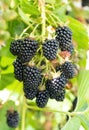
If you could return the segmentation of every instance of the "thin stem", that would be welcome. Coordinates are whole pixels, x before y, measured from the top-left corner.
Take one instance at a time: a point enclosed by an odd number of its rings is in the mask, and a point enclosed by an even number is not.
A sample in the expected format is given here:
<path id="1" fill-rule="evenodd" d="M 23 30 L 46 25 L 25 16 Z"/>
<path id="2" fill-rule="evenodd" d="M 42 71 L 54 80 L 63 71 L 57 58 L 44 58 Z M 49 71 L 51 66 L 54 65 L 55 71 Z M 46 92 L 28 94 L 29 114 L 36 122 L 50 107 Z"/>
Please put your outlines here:
<path id="1" fill-rule="evenodd" d="M 46 21 L 45 8 L 45 0 L 39 0 L 39 4 L 41 12 L 42 24 L 42 43 L 44 41 L 45 35 L 45 31 Z"/>
<path id="2" fill-rule="evenodd" d="M 25 119 L 26 111 L 25 98 L 24 98 L 22 111 L 22 123 L 21 130 L 25 130 Z"/>

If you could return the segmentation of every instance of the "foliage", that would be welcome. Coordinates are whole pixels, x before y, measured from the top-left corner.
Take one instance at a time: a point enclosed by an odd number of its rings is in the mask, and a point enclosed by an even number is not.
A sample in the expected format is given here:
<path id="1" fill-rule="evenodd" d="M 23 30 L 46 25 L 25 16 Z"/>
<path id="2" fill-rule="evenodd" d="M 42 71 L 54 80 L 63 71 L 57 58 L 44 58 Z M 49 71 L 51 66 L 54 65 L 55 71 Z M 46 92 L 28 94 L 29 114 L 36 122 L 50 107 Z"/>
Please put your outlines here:
<path id="1" fill-rule="evenodd" d="M 62 2 L 62 0 L 58 1 L 59 0 L 44 0 L 46 1 L 45 10 L 45 15 L 46 15 L 43 20 L 42 14 L 44 10 L 44 7 L 39 4 L 42 4 L 40 0 L 39 1 L 27 0 L 1 0 L 0 5 L 0 44 L 1 48 L 0 57 L 0 90 L 4 90 L 6 89 L 11 92 L 10 93 L 12 96 L 13 94 L 15 98 L 14 102 L 10 101 L 6 101 L 5 103 L 1 102 L 0 105 L 0 129 L 3 130 L 12 130 L 6 125 L 6 121 L 5 117 L 7 109 L 11 108 L 9 107 L 13 107 L 16 109 L 20 112 L 21 120 L 18 130 L 29 130 L 27 129 L 36 130 L 34 129 L 39 130 L 46 129 L 45 126 L 48 117 L 49 124 L 51 121 L 52 128 L 55 130 L 59 130 L 58 125 L 60 122 L 60 127 L 64 130 L 79 130 L 80 126 L 82 126 L 85 130 L 89 130 L 89 96 L 88 97 L 89 89 L 89 71 L 85 70 L 86 62 L 86 56 L 88 48 L 88 41 L 89 39 L 87 30 L 85 25 L 77 20 L 76 18 L 78 14 L 76 16 L 74 13 L 75 7 L 72 6 L 71 2 L 67 3 L 67 4 Z M 45 37 L 45 39 L 55 35 L 54 32 L 52 34 L 51 29 L 53 29 L 54 30 L 58 24 L 63 25 L 64 25 L 64 23 L 68 25 L 71 29 L 73 32 L 73 42 L 76 48 L 75 53 L 72 58 L 73 62 L 81 68 L 78 69 L 80 69 L 79 73 L 77 77 L 75 77 L 73 81 L 69 81 L 74 85 L 72 86 L 77 86 L 78 90 L 78 95 L 77 93 L 78 99 L 77 106 L 73 112 L 67 112 L 70 108 L 75 95 L 68 90 L 65 101 L 62 103 L 58 103 L 58 105 L 56 101 L 51 102 L 51 100 L 46 108 L 42 109 L 37 108 L 34 102 L 35 101 L 25 101 L 24 96 L 22 89 L 22 84 L 15 80 L 13 73 L 13 66 L 12 64 L 15 58 L 13 57 L 9 51 L 10 42 L 14 39 L 21 38 L 28 36 L 33 37 L 40 41 L 42 41 Z M 68 6 L 71 6 L 73 9 L 71 14 L 70 15 L 66 15 L 66 11 Z M 65 111 L 60 107 L 66 106 L 64 105 L 68 103 L 69 105 L 67 110 Z M 68 115 L 69 119 L 67 123 L 65 125 L 66 115 Z M 16 101 L 20 102 L 18 106 L 15 105 L 15 101 Z M 56 111 L 59 114 L 56 118 Z M 16 90 L 15 92 L 13 89 L 14 87 Z M 46 20 L 46 23 L 44 23 L 44 20 Z M 52 120 L 50 118 L 53 116 Z"/>

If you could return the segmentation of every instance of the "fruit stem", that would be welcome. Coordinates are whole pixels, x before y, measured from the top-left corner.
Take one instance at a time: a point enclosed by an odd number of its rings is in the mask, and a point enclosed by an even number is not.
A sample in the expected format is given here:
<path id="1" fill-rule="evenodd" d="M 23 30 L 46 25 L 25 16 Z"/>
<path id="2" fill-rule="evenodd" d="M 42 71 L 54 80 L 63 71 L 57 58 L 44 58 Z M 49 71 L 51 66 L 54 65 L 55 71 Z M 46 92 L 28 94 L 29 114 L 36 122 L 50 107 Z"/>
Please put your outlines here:
<path id="1" fill-rule="evenodd" d="M 22 115 L 22 123 L 21 130 L 25 130 L 25 119 L 26 111 L 25 98 L 23 96 L 23 102 Z"/>
<path id="2" fill-rule="evenodd" d="M 40 9 L 41 11 L 42 24 L 42 43 L 44 41 L 45 37 L 45 31 L 46 21 L 45 8 L 45 0 L 38 0 Z"/>

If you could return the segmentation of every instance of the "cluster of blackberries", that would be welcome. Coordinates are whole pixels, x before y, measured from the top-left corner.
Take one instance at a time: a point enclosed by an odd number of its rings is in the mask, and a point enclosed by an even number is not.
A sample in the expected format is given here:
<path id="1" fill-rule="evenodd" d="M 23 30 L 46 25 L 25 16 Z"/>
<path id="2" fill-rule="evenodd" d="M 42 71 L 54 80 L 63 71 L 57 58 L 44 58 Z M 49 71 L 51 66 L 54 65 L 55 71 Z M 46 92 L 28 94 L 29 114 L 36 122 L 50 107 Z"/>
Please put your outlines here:
<path id="1" fill-rule="evenodd" d="M 55 39 L 47 40 L 42 44 L 42 48 L 39 45 L 38 47 L 38 42 L 32 39 L 28 38 L 16 40 L 12 42 L 10 46 L 10 50 L 13 55 L 17 55 L 17 59 L 15 60 L 13 64 L 14 66 L 14 70 L 15 78 L 20 81 L 23 81 L 23 88 L 24 94 L 26 98 L 31 100 L 35 98 L 36 96 L 36 102 L 37 106 L 42 108 L 46 106 L 47 103 L 49 98 L 54 99 L 57 101 L 63 101 L 65 97 L 65 87 L 69 79 L 73 78 L 75 74 L 75 67 L 71 62 L 67 61 L 66 61 L 60 66 L 54 67 L 54 68 L 56 72 L 60 71 L 60 76 L 53 78 L 45 77 L 46 74 L 47 73 L 42 71 L 41 66 L 37 67 L 35 62 L 34 61 L 35 66 L 26 64 L 33 59 L 39 49 L 40 48 L 43 50 L 41 55 L 42 57 L 40 58 L 46 59 L 49 61 L 51 61 L 57 58 L 57 53 L 59 49 L 62 51 L 68 51 L 70 54 L 70 56 L 73 52 L 74 48 L 72 42 L 72 34 L 71 30 L 67 27 L 66 26 L 62 27 L 58 26 L 56 30 L 56 35 Z M 42 86 L 45 86 L 45 89 L 42 88 Z M 46 63 L 45 65 L 45 71 L 46 69 Z M 36 59 L 39 60 L 40 62 L 40 59 Z M 48 64 L 50 63 L 48 62 L 47 62 Z M 51 68 L 50 71 L 52 71 Z M 60 64 L 59 62 L 58 64 Z"/>
<path id="2" fill-rule="evenodd" d="M 16 128 L 18 126 L 19 122 L 19 113 L 15 110 L 9 110 L 8 109 L 7 113 L 6 117 L 7 115 L 7 120 L 6 120 L 9 127 L 14 128 Z"/>

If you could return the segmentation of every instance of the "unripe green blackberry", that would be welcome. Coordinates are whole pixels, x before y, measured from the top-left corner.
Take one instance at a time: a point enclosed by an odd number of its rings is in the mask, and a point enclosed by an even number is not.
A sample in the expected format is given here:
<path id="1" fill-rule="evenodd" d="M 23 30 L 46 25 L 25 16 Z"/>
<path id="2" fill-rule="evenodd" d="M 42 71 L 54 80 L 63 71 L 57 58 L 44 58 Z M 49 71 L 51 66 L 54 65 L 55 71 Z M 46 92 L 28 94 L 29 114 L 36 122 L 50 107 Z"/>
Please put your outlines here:
<path id="1" fill-rule="evenodd" d="M 42 77 L 41 72 L 37 67 L 33 66 L 25 66 L 23 70 L 23 80 L 26 86 L 29 85 L 33 87 L 34 88 L 38 88 L 38 87 L 40 84 L 42 80 Z"/>
<path id="2" fill-rule="evenodd" d="M 74 77 L 75 75 L 75 65 L 73 65 L 73 63 L 66 61 L 62 66 L 63 73 L 65 74 L 66 78 L 70 79 Z"/>
<path id="3" fill-rule="evenodd" d="M 44 42 L 42 47 L 43 51 L 43 55 L 49 60 L 54 60 L 56 57 L 58 49 L 59 46 L 57 41 L 54 39 L 50 39 L 52 40 L 47 40 Z"/>
<path id="4" fill-rule="evenodd" d="M 10 111 L 7 111 L 7 122 L 8 126 L 12 128 L 16 128 L 18 126 L 19 122 L 19 115 L 17 111 L 16 110 L 12 111 L 8 110 Z"/>
<path id="5" fill-rule="evenodd" d="M 13 55 L 17 55 L 17 57 L 20 53 L 21 49 L 21 44 L 24 42 L 20 39 L 16 40 L 15 39 L 12 43 L 11 41 L 10 47 L 10 51 Z"/>
<path id="6" fill-rule="evenodd" d="M 41 91 L 39 90 L 36 96 L 36 102 L 37 106 L 41 108 L 45 107 L 47 103 L 49 98 L 49 94 L 47 90 L 43 90 Z"/>
<path id="7" fill-rule="evenodd" d="M 13 65 L 14 67 L 14 75 L 17 80 L 22 81 L 23 79 L 23 66 L 20 59 L 17 57 L 18 58 L 14 61 Z"/>
<path id="8" fill-rule="evenodd" d="M 38 48 L 38 42 L 34 40 L 27 38 L 23 40 L 23 44 L 21 44 L 20 58 L 21 58 L 22 63 L 29 62 L 34 56 L 35 55 Z"/>

